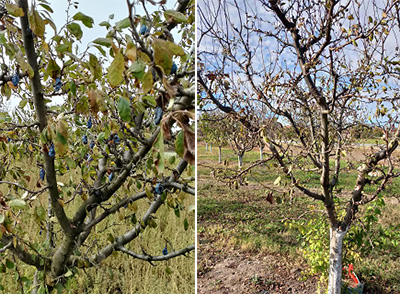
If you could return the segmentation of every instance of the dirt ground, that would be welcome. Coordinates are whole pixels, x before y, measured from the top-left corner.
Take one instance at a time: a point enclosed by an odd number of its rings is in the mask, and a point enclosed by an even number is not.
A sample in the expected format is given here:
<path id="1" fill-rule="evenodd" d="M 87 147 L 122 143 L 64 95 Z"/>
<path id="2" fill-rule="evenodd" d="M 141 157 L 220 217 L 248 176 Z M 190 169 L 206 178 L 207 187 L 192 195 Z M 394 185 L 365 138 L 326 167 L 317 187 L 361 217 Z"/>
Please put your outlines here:
<path id="1" fill-rule="evenodd" d="M 198 272 L 198 285 L 197 289 L 199 294 L 214 293 L 219 294 L 238 293 L 249 294 L 298 293 L 302 293 L 307 294 L 316 293 L 317 283 L 317 278 L 311 278 L 304 282 L 299 280 L 302 269 L 294 264 L 289 268 L 285 257 L 268 255 L 248 256 L 244 254 L 238 254 L 221 259 L 211 254 L 199 254 L 198 259 L 207 260 L 212 269 L 206 273 Z"/>

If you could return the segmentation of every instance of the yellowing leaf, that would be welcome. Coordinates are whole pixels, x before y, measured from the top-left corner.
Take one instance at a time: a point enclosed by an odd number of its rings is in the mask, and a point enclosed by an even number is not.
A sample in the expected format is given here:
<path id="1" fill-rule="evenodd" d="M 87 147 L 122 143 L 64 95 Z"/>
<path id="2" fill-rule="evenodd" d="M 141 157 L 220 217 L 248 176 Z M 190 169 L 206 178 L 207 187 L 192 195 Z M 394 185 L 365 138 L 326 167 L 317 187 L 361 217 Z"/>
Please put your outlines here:
<path id="1" fill-rule="evenodd" d="M 159 173 L 164 173 L 165 161 L 164 153 L 165 155 L 164 148 L 164 137 L 162 129 L 161 130 L 155 143 L 154 144 L 153 152 L 155 156 L 154 161 L 154 163 Z"/>
<path id="2" fill-rule="evenodd" d="M 44 36 L 45 28 L 45 24 L 44 20 L 40 17 L 39 13 L 38 13 L 33 5 L 32 4 L 31 9 L 29 15 L 29 19 L 30 27 L 33 33 L 37 36 L 41 38 Z"/>
<path id="3" fill-rule="evenodd" d="M 161 39 L 155 38 L 153 40 L 154 58 L 155 64 L 162 67 L 165 73 L 170 73 L 171 69 L 173 63 L 172 58 L 174 54 L 170 47 L 174 47 L 170 44 L 175 44 Z M 175 46 L 174 49 L 176 50 Z"/>
<path id="4" fill-rule="evenodd" d="M 15 17 L 19 17 L 24 16 L 24 14 L 23 9 L 18 6 L 19 5 L 14 4 L 10 4 L 6 3 L 5 6 L 6 9 L 9 14 Z"/>
<path id="5" fill-rule="evenodd" d="M 66 121 L 62 119 L 60 119 L 57 124 L 57 132 L 56 134 L 55 145 L 57 152 L 58 155 L 63 156 L 68 150 L 68 125 Z"/>
<path id="6" fill-rule="evenodd" d="M 118 86 L 123 80 L 124 79 L 123 75 L 124 67 L 124 59 L 123 55 L 119 52 L 118 52 L 115 57 L 108 69 L 108 80 L 111 86 L 114 87 Z"/>
<path id="7" fill-rule="evenodd" d="M 168 22 L 181 23 L 187 22 L 187 19 L 184 14 L 175 10 L 166 10 L 164 13 L 164 17 L 166 18 Z"/>
<path id="8" fill-rule="evenodd" d="M 33 78 L 34 74 L 34 72 L 32 68 L 27 62 L 25 59 L 25 57 L 22 52 L 23 51 L 18 50 L 15 56 L 15 57 L 21 68 L 23 72 L 27 72 L 30 78 Z"/>
<path id="9" fill-rule="evenodd" d="M 89 65 L 91 73 L 92 78 L 93 82 L 95 80 L 100 80 L 102 76 L 102 67 L 99 62 L 96 56 L 92 54 L 89 54 Z"/>
<path id="10" fill-rule="evenodd" d="M 135 45 L 131 43 L 128 43 L 126 52 L 126 56 L 127 56 L 129 60 L 134 61 L 137 59 L 137 50 Z"/>
<path id="11" fill-rule="evenodd" d="M 151 71 L 149 71 L 145 73 L 142 79 L 142 85 L 143 91 L 146 95 L 152 88 L 154 83 L 153 78 Z"/>

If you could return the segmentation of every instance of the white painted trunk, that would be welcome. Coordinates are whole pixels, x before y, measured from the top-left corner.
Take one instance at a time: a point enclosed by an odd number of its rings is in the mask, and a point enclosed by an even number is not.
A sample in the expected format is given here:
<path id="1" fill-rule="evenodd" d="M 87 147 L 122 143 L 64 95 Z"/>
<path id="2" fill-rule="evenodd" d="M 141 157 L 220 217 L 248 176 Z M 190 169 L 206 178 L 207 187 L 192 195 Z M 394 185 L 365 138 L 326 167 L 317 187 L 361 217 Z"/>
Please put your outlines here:
<path id="1" fill-rule="evenodd" d="M 243 164 L 243 155 L 238 155 L 238 162 L 239 168 L 241 168 Z"/>
<path id="2" fill-rule="evenodd" d="M 329 275 L 328 294 L 341 294 L 342 276 L 342 267 L 343 245 L 343 240 L 345 235 L 347 231 L 343 231 L 335 229 L 330 229 L 330 254 Z"/>
<path id="3" fill-rule="evenodd" d="M 205 148 L 207 152 L 208 150 L 208 143 L 205 143 Z"/>
<path id="4" fill-rule="evenodd" d="M 261 145 L 260 150 L 260 160 L 263 160 L 263 148 Z"/>
<path id="5" fill-rule="evenodd" d="M 219 163 L 222 163 L 222 148 L 223 147 L 219 146 Z"/>

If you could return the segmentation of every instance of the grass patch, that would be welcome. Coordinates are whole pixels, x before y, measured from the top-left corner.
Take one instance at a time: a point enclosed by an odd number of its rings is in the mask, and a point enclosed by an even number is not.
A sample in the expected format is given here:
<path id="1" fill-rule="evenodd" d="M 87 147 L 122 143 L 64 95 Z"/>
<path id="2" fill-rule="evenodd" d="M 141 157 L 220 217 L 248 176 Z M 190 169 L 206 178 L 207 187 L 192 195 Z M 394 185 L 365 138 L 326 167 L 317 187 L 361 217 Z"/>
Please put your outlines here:
<path id="1" fill-rule="evenodd" d="M 198 268 L 199 272 L 207 272 L 212 266 L 200 257 L 204 254 L 209 256 L 211 251 L 215 259 L 221 259 L 237 251 L 247 254 L 281 254 L 287 257 L 289 261 L 301 262 L 305 270 L 307 266 L 300 250 L 304 240 L 296 227 L 288 225 L 288 221 L 296 219 L 301 216 L 307 221 L 324 212 L 324 208 L 322 204 L 304 196 L 298 191 L 291 195 L 287 192 L 290 188 L 289 182 L 279 168 L 271 162 L 256 168 L 247 176 L 249 185 L 240 187 L 236 190 L 210 177 L 211 168 L 227 166 L 232 169 L 237 169 L 237 159 L 229 148 L 222 148 L 223 159 L 227 164 L 218 164 L 218 148 L 213 148 L 212 152 L 206 151 L 204 146 L 200 144 L 198 150 L 198 204 L 199 263 Z M 354 265 L 357 274 L 366 285 L 366 293 L 398 293 L 400 282 L 400 246 L 395 247 L 394 238 L 400 240 L 400 235 L 392 232 L 400 232 L 400 215 L 399 202 L 393 197 L 400 196 L 400 182 L 397 178 L 383 193 L 383 198 L 386 203 L 378 217 L 378 225 L 372 228 L 364 242 L 382 242 L 373 244 L 373 249 L 369 244 L 364 245 L 370 248 L 361 254 L 361 259 Z M 347 202 L 351 194 L 357 179 L 357 161 L 350 162 L 351 166 L 344 160 L 340 164 L 346 168 L 341 174 L 338 184 L 334 191 L 338 198 L 339 212 Z M 320 190 L 320 178 L 316 173 L 295 170 L 295 175 L 306 188 Z M 244 159 L 244 168 L 259 158 L 259 150 L 254 150 L 245 154 Z M 281 203 L 270 204 L 266 199 L 266 191 L 272 191 L 275 200 L 280 198 Z M 278 176 L 282 176 L 281 187 L 273 184 Z M 366 194 L 372 191 L 378 186 L 373 186 L 366 189 Z M 364 205 L 361 209 L 360 217 L 368 207 Z M 354 151 L 364 154 L 367 150 Z M 304 215 L 304 211 L 316 211 Z M 335 162 L 331 162 L 332 168 Z"/>

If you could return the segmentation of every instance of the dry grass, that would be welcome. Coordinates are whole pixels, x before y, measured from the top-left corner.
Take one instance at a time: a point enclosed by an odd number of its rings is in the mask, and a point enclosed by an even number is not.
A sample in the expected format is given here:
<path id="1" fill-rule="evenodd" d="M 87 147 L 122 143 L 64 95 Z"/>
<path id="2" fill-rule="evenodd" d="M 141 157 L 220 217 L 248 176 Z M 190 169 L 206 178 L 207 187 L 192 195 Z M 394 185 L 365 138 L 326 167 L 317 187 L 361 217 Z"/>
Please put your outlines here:
<path id="1" fill-rule="evenodd" d="M 99 266 L 83 270 L 79 269 L 76 273 L 68 282 L 69 292 L 65 289 L 63 293 L 144 293 L 195 293 L 195 258 L 192 251 L 187 258 L 182 256 L 163 262 L 156 262 L 154 266 L 144 261 L 134 259 L 116 251 Z M 164 205 L 156 214 L 157 228 L 153 229 L 148 228 L 135 240 L 127 248 L 142 254 L 141 248 L 151 255 L 160 255 L 165 245 L 164 237 L 173 244 L 175 251 L 194 243 L 195 235 L 195 218 L 194 211 L 189 212 L 187 208 L 195 203 L 195 197 L 188 195 L 183 202 L 185 209 L 180 213 L 180 217 L 175 217 L 174 210 Z M 108 238 L 110 234 L 117 236 L 130 229 L 133 225 L 128 217 L 130 213 L 129 208 L 124 211 L 110 217 L 93 230 L 93 234 L 86 242 L 90 247 L 86 246 L 82 247 L 82 251 L 95 252 L 110 242 Z M 45 193 L 30 204 L 31 209 L 25 209 L 21 215 L 17 226 L 19 234 L 25 234 L 25 239 L 41 247 L 45 241 L 45 232 L 29 213 L 40 203 L 47 208 L 47 193 Z M 6 289 L 1 293 L 22 293 L 16 280 L 17 276 L 15 270 L 7 269 L 6 274 L 0 274 L 0 282 Z M 25 163 L 32 179 L 29 185 L 30 189 L 37 190 L 36 186 L 39 170 L 33 161 Z M 20 275 L 32 279 L 36 268 L 17 262 L 16 264 Z M 66 184 L 70 181 L 79 178 L 78 171 L 72 171 L 68 174 L 58 177 L 58 181 Z M 83 201 L 79 195 L 71 203 L 66 206 L 67 214 L 71 215 Z M 137 218 L 148 208 L 147 200 L 139 200 Z M 6 253 L 2 260 L 13 260 L 11 253 Z M 186 217 L 189 223 L 189 228 L 185 232 L 183 222 Z M 2 188 L 4 194 L 9 193 L 4 184 Z M 115 197 L 124 197 L 123 193 L 119 192 Z M 136 186 L 130 193 L 135 194 Z M 26 284 L 25 291 L 31 286 Z M 62 236 L 56 236 L 57 240 Z M 15 191 L 10 193 L 15 195 Z"/>

